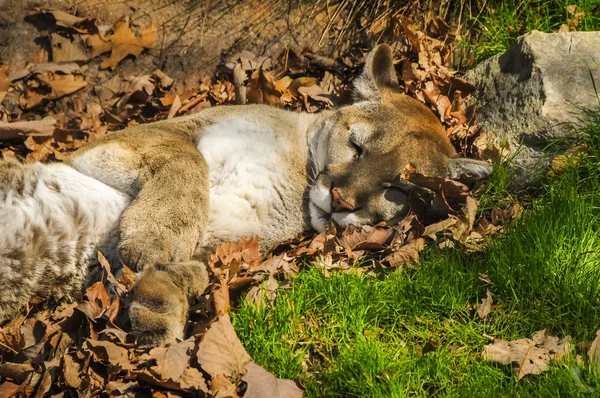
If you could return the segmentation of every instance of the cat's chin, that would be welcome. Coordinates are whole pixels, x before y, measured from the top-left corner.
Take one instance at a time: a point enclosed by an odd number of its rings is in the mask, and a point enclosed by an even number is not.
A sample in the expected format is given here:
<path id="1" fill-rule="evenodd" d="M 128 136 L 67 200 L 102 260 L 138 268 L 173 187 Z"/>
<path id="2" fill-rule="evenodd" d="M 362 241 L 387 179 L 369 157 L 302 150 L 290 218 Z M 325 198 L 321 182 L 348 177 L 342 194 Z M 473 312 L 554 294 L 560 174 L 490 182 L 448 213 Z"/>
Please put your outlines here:
<path id="1" fill-rule="evenodd" d="M 327 212 L 320 207 L 314 202 L 311 200 L 309 203 L 309 209 L 310 221 L 312 226 L 315 231 L 320 232 L 327 230 L 331 216 L 330 212 Z"/>

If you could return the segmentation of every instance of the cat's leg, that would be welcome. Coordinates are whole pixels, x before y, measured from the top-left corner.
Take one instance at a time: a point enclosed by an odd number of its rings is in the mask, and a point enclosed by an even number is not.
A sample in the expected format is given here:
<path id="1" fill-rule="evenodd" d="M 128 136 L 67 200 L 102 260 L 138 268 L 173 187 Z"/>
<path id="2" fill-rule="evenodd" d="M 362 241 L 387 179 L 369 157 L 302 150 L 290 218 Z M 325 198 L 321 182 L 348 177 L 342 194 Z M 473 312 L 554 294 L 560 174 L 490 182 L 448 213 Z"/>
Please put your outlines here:
<path id="1" fill-rule="evenodd" d="M 142 272 L 140 279 L 133 288 L 129 313 L 133 330 L 142 345 L 155 345 L 183 337 L 190 299 L 203 293 L 208 283 L 206 267 L 201 263 L 190 260 L 206 228 L 209 206 L 209 185 L 208 166 L 191 139 L 186 136 L 160 129 L 162 124 L 151 128 L 133 128 L 106 138 L 75 154 L 71 162 L 77 169 L 102 181 L 132 194 L 136 198 L 121 216 L 119 252 L 122 260 L 125 264 Z"/>
<path id="2" fill-rule="evenodd" d="M 106 137 L 77 152 L 69 162 L 83 173 L 134 196 L 134 200 L 121 217 L 119 250 L 122 261 L 131 268 L 138 270 L 153 264 L 186 261 L 191 258 L 205 231 L 208 216 L 209 196 L 208 166 L 193 142 L 185 137 L 158 129 L 134 128 Z"/>
<path id="3" fill-rule="evenodd" d="M 137 336 L 139 344 L 152 346 L 172 342 L 177 338 L 183 339 L 190 301 L 202 294 L 208 285 L 208 274 L 204 264 L 197 261 L 187 261 L 178 263 L 158 264 L 145 268 L 141 277 L 132 289 L 132 299 L 129 310 L 129 314 L 132 325 L 132 332 Z"/>

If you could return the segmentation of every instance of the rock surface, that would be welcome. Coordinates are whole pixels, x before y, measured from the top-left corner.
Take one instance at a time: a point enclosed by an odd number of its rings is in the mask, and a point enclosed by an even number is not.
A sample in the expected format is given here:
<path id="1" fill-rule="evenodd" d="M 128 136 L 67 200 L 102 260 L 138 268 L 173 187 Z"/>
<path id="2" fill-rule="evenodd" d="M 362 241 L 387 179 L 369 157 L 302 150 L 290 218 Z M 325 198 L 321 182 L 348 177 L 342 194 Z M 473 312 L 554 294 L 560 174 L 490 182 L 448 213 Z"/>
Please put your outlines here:
<path id="1" fill-rule="evenodd" d="M 522 188 L 547 169 L 554 153 L 546 148 L 554 139 L 568 137 L 576 129 L 586 124 L 585 110 L 598 109 L 600 102 L 594 86 L 600 87 L 600 32 L 543 33 L 538 31 L 533 31 L 518 38 L 508 50 L 483 62 L 464 76 L 478 87 L 476 94 L 478 121 L 484 130 L 480 140 L 505 149 L 504 153 L 514 156 L 510 164 L 516 173 L 516 185 Z"/>

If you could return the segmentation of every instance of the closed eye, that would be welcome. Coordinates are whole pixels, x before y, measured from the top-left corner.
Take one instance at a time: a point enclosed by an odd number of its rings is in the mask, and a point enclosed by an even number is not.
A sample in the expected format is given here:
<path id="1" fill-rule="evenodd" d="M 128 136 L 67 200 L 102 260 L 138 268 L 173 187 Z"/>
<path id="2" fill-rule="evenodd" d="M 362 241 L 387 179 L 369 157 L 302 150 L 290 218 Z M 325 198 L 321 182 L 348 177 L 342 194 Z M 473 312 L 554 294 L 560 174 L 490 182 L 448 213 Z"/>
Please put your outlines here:
<path id="1" fill-rule="evenodd" d="M 358 144 L 351 138 L 350 141 L 350 143 L 353 148 L 355 152 L 354 159 L 357 160 L 362 156 L 363 152 L 363 148 Z"/>

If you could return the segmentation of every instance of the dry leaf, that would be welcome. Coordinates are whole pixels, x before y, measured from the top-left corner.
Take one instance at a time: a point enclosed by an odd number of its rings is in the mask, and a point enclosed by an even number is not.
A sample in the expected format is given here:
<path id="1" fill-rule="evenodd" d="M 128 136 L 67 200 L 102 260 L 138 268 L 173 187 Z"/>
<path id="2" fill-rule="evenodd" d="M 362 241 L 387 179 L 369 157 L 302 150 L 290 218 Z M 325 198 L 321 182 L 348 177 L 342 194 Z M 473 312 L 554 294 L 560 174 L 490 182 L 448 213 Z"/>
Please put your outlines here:
<path id="1" fill-rule="evenodd" d="M 66 354 L 63 358 L 62 374 L 64 375 L 65 382 L 68 387 L 77 389 L 81 385 L 83 380 L 80 375 L 80 365 L 74 359 L 70 354 Z"/>
<path id="2" fill-rule="evenodd" d="M 80 61 L 84 62 L 89 60 L 90 56 L 88 52 L 83 39 L 79 35 L 68 37 L 63 36 L 57 33 L 52 33 L 50 37 L 52 56 L 52 60 L 57 63 L 66 62 Z"/>
<path id="3" fill-rule="evenodd" d="M 345 235 L 340 240 L 341 245 L 352 251 L 359 250 L 381 250 L 393 234 L 393 230 L 384 228 L 380 228 L 367 226 L 363 226 L 360 231 L 357 231 L 349 235 Z"/>
<path id="4" fill-rule="evenodd" d="M 213 377 L 211 383 L 211 390 L 213 398 L 238 398 L 235 384 L 231 383 L 223 374 L 218 374 Z"/>
<path id="5" fill-rule="evenodd" d="M 496 338 L 492 343 L 485 346 L 484 358 L 490 361 L 500 363 L 505 365 L 512 364 L 518 379 L 530 374 L 538 374 L 548 370 L 550 360 L 561 361 L 571 351 L 570 337 L 560 339 L 546 334 L 545 329 L 534 333 L 531 339 L 522 339 L 511 341 L 504 341 Z"/>
<path id="6" fill-rule="evenodd" d="M 491 291 L 488 289 L 486 289 L 486 297 L 481 299 L 481 303 L 477 305 L 477 315 L 482 319 L 484 319 L 490 312 L 492 308 L 493 300 Z"/>
<path id="7" fill-rule="evenodd" d="M 128 358 L 128 350 L 113 343 L 112 342 L 95 340 L 91 339 L 86 339 L 86 345 L 89 350 L 93 352 L 98 361 L 123 369 L 130 370 L 135 368 L 130 362 Z"/>
<path id="8" fill-rule="evenodd" d="M 419 238 L 399 248 L 394 252 L 386 257 L 383 261 L 387 261 L 390 265 L 394 267 L 405 264 L 420 264 L 419 252 L 424 249 L 425 243 L 423 238 Z"/>
<path id="9" fill-rule="evenodd" d="M 5 381 L 4 383 L 0 384 L 0 397 L 12 397 L 20 388 L 20 386 L 9 381 Z"/>
<path id="10" fill-rule="evenodd" d="M 55 10 L 42 13 L 44 14 L 52 16 L 56 25 L 61 27 L 70 28 L 74 29 L 76 32 L 86 34 L 92 34 L 97 32 L 98 30 L 95 24 L 95 19 L 85 18 L 80 18 L 67 13 L 62 11 Z"/>
<path id="11" fill-rule="evenodd" d="M 207 393 L 209 390 L 203 375 L 195 368 L 189 367 L 184 370 L 183 375 L 177 380 L 182 390 L 193 390 L 202 391 Z"/>
<path id="12" fill-rule="evenodd" d="M 261 68 L 254 71 L 249 82 L 247 94 L 247 99 L 249 103 L 260 104 L 264 104 L 278 106 L 282 106 L 283 104 L 281 100 L 281 94 L 276 88 L 273 77 L 269 72 L 265 71 Z"/>
<path id="13" fill-rule="evenodd" d="M 213 323 L 205 334 L 198 348 L 197 357 L 202 369 L 214 377 L 215 375 L 222 374 L 229 376 L 234 376 L 244 373 L 245 365 L 252 360 L 245 350 L 234 330 L 228 315 L 223 315 L 219 317 L 217 322 Z"/>
<path id="14" fill-rule="evenodd" d="M 156 31 L 152 24 L 148 25 L 139 37 L 135 35 L 130 29 L 128 20 L 125 19 L 115 24 L 112 34 L 104 37 L 99 34 L 89 37 L 86 42 L 88 46 L 92 49 L 91 57 L 94 58 L 106 52 L 111 51 L 110 57 L 101 63 L 101 69 L 105 69 L 109 68 L 114 69 L 116 65 L 129 55 L 139 56 L 144 49 L 148 49 L 153 47 L 156 40 Z"/>
<path id="15" fill-rule="evenodd" d="M 191 338 L 176 344 L 173 344 L 165 348 L 161 347 L 152 349 L 149 354 L 149 358 L 156 360 L 156 365 L 151 368 L 151 369 L 164 379 L 168 379 L 176 381 L 182 376 L 185 370 L 189 365 L 190 359 L 195 343 L 193 338 Z"/>
<path id="16" fill-rule="evenodd" d="M 103 309 L 109 307 L 111 302 L 105 287 L 102 281 L 99 281 L 88 287 L 85 294 L 89 302 L 96 304 L 100 308 L 98 309 Z"/>
<path id="17" fill-rule="evenodd" d="M 0 64 L 0 92 L 4 92 L 8 90 L 11 85 L 11 81 L 9 77 L 9 71 L 10 69 L 8 64 Z"/>
<path id="18" fill-rule="evenodd" d="M 588 351 L 588 354 L 590 366 L 595 372 L 600 373 L 600 329 L 596 333 L 596 337 L 593 341 Z"/>
<path id="19" fill-rule="evenodd" d="M 253 362 L 246 364 L 247 374 L 242 378 L 248 385 L 244 398 L 261 398 L 265 397 L 274 398 L 299 398 L 303 396 L 303 390 L 298 387 L 294 381 L 287 379 L 279 379 L 258 365 Z"/>
<path id="20" fill-rule="evenodd" d="M 82 75 L 66 75 L 49 72 L 34 75 L 34 80 L 29 80 L 27 89 L 23 96 L 19 99 L 19 105 L 24 109 L 30 109 L 43 103 L 49 100 L 55 100 L 74 93 L 86 87 L 87 83 L 85 79 Z"/>
<path id="21" fill-rule="evenodd" d="M 0 139 L 12 139 L 24 136 L 50 136 L 54 133 L 57 123 L 55 119 L 50 117 L 39 120 L 8 123 L 0 122 Z"/>

